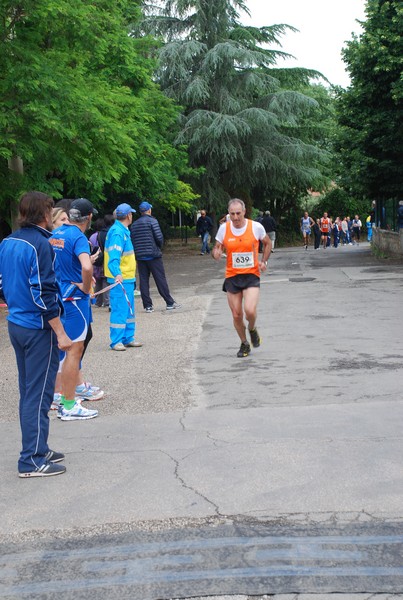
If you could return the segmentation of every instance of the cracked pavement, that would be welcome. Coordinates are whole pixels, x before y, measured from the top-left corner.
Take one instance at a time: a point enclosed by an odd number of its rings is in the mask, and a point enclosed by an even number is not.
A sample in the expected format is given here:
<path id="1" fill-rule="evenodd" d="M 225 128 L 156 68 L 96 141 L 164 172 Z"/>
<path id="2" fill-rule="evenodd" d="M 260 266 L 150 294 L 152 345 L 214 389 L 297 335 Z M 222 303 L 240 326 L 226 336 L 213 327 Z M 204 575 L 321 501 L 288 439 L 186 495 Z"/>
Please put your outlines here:
<path id="1" fill-rule="evenodd" d="M 403 264 L 375 261 L 364 243 L 358 248 L 341 248 L 322 253 L 295 248 L 276 251 L 262 280 L 258 327 L 264 343 L 245 360 L 234 357 L 239 345 L 221 287 L 223 268 L 207 257 L 167 254 L 165 264 L 173 295 L 184 308 L 167 313 L 154 287 L 156 313 L 145 314 L 137 298 L 137 337 L 145 346 L 117 354 L 108 350 L 108 312 L 94 308 L 94 336 L 84 362 L 85 377 L 106 391 L 105 399 L 92 405 L 100 410 L 100 418 L 85 422 L 60 422 L 51 414 L 50 447 L 66 454 L 67 474 L 61 477 L 21 482 L 15 474 L 19 447 L 17 372 L 6 332 L 3 311 L 0 315 L 0 467 L 3 481 L 0 491 L 0 543 L 18 545 L 34 540 L 68 539 L 141 530 L 155 532 L 229 524 L 273 523 L 280 526 L 386 525 L 403 523 L 402 393 L 403 367 L 401 304 L 403 285 Z M 354 600 L 398 598 L 398 594 L 357 594 L 339 595 Z M 255 598 L 312 600 L 310 594 L 274 594 Z M 249 600 L 249 596 L 231 596 L 231 600 Z"/>

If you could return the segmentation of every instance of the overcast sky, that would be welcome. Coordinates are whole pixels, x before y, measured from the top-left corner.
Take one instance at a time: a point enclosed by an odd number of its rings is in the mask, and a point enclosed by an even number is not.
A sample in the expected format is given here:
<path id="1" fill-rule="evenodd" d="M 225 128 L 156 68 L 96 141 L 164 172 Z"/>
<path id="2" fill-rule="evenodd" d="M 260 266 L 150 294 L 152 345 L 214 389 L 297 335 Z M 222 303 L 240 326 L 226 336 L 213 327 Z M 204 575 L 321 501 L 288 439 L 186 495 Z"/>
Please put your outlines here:
<path id="1" fill-rule="evenodd" d="M 352 32 L 360 33 L 361 29 L 356 20 L 365 20 L 365 0 L 245 0 L 251 14 L 251 19 L 241 15 L 241 20 L 247 24 L 259 26 L 286 23 L 297 28 L 300 33 L 288 33 L 282 37 L 282 50 L 295 56 L 297 61 L 290 60 L 278 62 L 278 66 L 298 66 L 315 69 L 324 74 L 332 83 L 345 87 L 349 86 L 349 78 L 344 69 L 344 64 L 341 58 L 341 51 L 347 41 L 352 38 Z"/>

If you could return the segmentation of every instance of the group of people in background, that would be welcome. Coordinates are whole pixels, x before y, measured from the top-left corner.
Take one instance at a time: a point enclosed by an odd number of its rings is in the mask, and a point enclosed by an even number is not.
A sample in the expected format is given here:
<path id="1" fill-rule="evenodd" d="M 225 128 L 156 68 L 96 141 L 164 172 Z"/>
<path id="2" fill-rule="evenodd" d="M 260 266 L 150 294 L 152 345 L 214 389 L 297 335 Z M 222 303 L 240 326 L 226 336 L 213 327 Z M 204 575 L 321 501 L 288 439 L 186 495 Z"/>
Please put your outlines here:
<path id="1" fill-rule="evenodd" d="M 55 207 L 52 198 L 40 192 L 27 192 L 19 201 L 19 228 L 0 243 L 0 294 L 7 304 L 9 336 L 16 355 L 19 379 L 20 401 L 19 405 L 22 445 L 18 466 L 19 476 L 23 478 L 58 475 L 65 472 L 64 454 L 51 450 L 48 445 L 49 423 L 48 411 L 52 408 L 57 409 L 57 417 L 62 421 L 93 419 L 98 416 L 98 411 L 84 407 L 82 402 L 102 399 L 104 391 L 83 379 L 82 360 L 92 336 L 92 315 L 91 298 L 101 298 L 97 305 L 110 307 L 110 349 L 120 351 L 143 345 L 136 340 L 134 293 L 136 284 L 136 257 L 140 276 L 140 290 L 145 311 L 152 312 L 153 307 L 149 291 L 149 275 L 153 275 L 159 292 L 165 301 L 167 311 L 181 307 L 170 294 L 162 261 L 163 237 L 157 220 L 151 217 L 152 204 L 143 201 L 139 206 L 140 218 L 132 224 L 135 211 L 127 202 L 117 206 L 114 213 L 97 222 L 97 229 L 88 240 L 87 234 L 98 212 L 88 199 L 61 200 Z"/>
<path id="2" fill-rule="evenodd" d="M 321 218 L 313 219 L 306 210 L 300 222 L 301 231 L 303 238 L 303 244 L 306 250 L 310 244 L 311 234 L 313 234 L 314 248 L 318 250 L 321 246 L 325 249 L 331 246 L 336 248 L 340 245 L 359 245 L 361 239 L 362 225 L 359 215 L 355 215 L 352 220 L 348 215 L 342 219 L 339 216 L 334 219 L 325 212 Z M 366 220 L 367 236 L 369 242 L 372 238 L 372 218 L 370 214 Z"/>

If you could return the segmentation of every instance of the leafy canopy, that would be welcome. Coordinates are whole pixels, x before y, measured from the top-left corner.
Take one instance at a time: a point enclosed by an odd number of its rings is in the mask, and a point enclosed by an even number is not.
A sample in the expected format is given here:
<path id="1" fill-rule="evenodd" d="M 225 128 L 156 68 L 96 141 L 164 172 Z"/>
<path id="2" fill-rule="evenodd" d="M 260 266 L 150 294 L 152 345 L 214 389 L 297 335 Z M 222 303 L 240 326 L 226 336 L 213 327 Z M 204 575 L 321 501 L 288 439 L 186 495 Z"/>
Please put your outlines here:
<path id="1" fill-rule="evenodd" d="M 305 190 L 321 177 L 321 164 L 324 154 L 308 134 L 305 119 L 318 108 L 318 102 L 312 97 L 294 89 L 296 82 L 300 86 L 319 73 L 300 69 L 276 69 L 277 60 L 289 56 L 280 49 L 268 49 L 268 45 L 280 47 L 280 37 L 290 26 L 282 24 L 259 28 L 242 25 L 239 21 L 239 12 L 248 10 L 242 0 L 168 0 L 149 6 L 143 3 L 146 16 L 141 24 L 143 33 L 162 36 L 164 42 L 159 52 L 159 64 L 157 78 L 166 95 L 174 99 L 183 109 L 179 132 L 175 143 L 187 145 L 191 166 L 205 168 L 197 185 L 210 207 L 220 211 L 229 196 L 240 194 L 247 200 L 256 188 L 276 195 L 297 187 Z"/>
<path id="2" fill-rule="evenodd" d="M 136 39 L 128 35 L 128 24 L 138 20 L 140 13 L 138 2 L 119 0 L 115 2 L 100 0 L 95 3 L 88 0 L 28 0 L 22 3 L 13 0 L 2 0 L 0 8 L 0 195 L 8 204 L 21 188 L 35 188 L 60 196 L 88 195 L 93 200 L 102 199 L 106 183 L 115 191 L 128 190 L 150 195 L 172 191 L 177 184 L 178 173 L 186 169 L 186 156 L 184 152 L 173 148 L 170 140 L 177 117 L 177 110 L 152 80 L 154 62 L 151 56 L 154 45 L 147 39 Z M 24 165 L 24 176 L 18 180 L 15 189 L 6 163 L 13 157 L 20 157 Z"/>
<path id="3" fill-rule="evenodd" d="M 344 60 L 351 77 L 351 86 L 340 94 L 337 106 L 339 133 L 336 146 L 341 166 L 340 179 L 344 187 L 352 194 L 372 200 L 385 200 L 400 197 L 403 184 L 403 137 L 402 114 L 403 90 L 402 62 L 403 50 L 403 4 L 396 0 L 368 0 L 366 7 L 367 20 L 363 24 L 363 34 L 359 37 L 355 36 L 347 45 L 344 51 Z"/>

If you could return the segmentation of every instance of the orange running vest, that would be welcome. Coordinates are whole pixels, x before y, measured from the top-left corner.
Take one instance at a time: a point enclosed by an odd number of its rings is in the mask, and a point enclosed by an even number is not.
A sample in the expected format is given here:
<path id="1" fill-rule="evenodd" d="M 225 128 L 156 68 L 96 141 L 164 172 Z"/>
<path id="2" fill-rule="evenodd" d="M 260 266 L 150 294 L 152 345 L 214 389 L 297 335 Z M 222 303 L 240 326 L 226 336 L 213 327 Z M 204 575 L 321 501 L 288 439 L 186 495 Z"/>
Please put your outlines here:
<path id="1" fill-rule="evenodd" d="M 328 218 L 322 218 L 321 223 L 321 231 L 325 233 L 326 233 L 329 231 L 330 227 L 330 219 Z"/>
<path id="2" fill-rule="evenodd" d="M 240 236 L 234 236 L 231 230 L 231 221 L 226 222 L 226 229 L 223 242 L 227 255 L 226 270 L 225 277 L 227 278 L 242 274 L 254 274 L 260 277 L 260 273 L 258 261 L 258 256 L 259 242 L 253 234 L 252 221 L 247 218 L 247 225 L 245 233 Z"/>

